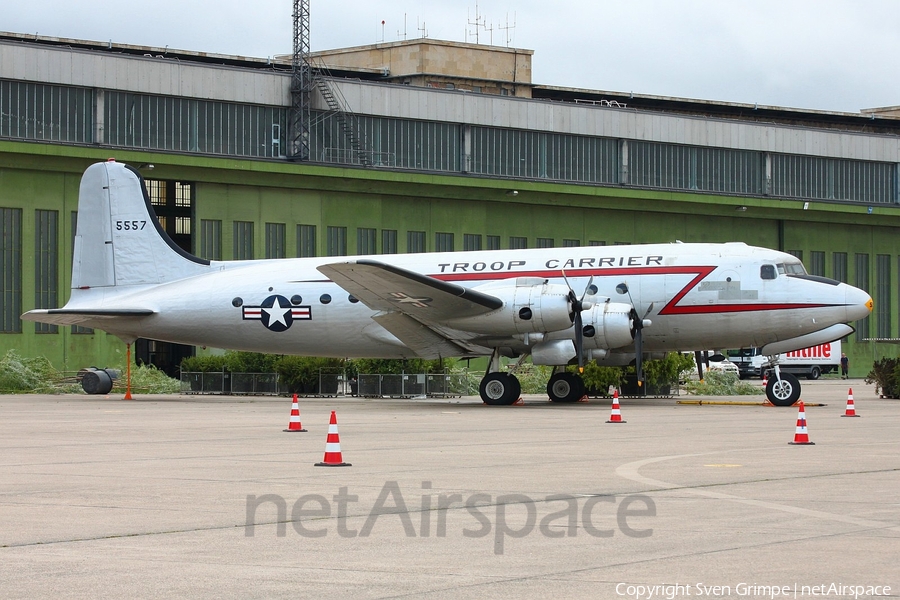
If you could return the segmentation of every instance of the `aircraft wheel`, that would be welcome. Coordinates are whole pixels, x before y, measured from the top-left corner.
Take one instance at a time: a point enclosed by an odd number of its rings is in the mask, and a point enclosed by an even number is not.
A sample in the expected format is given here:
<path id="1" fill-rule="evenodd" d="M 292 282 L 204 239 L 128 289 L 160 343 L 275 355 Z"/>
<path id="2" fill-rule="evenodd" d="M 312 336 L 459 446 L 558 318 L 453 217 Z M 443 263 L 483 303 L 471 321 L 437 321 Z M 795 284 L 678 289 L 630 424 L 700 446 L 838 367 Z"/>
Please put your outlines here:
<path id="1" fill-rule="evenodd" d="M 799 379 L 792 374 L 782 373 L 779 380 L 774 376 L 768 380 L 766 391 L 766 396 L 771 403 L 777 406 L 791 406 L 796 403 L 800 396 L 800 386 Z"/>
<path id="2" fill-rule="evenodd" d="M 821 375 L 821 371 L 819 367 L 815 366 L 810 369 L 807 375 L 807 379 L 812 380 L 818 380 Z"/>
<path id="3" fill-rule="evenodd" d="M 547 385 L 547 392 L 551 401 L 564 403 L 567 402 L 574 402 L 584 396 L 585 392 L 585 386 L 581 377 L 573 373 L 567 372 L 555 373 L 550 379 Z"/>
<path id="4" fill-rule="evenodd" d="M 520 383 L 516 377 L 508 373 L 495 372 L 487 375 L 482 379 L 480 386 L 480 395 L 483 401 L 489 405 L 510 405 L 517 401 L 520 396 L 521 388 Z"/>

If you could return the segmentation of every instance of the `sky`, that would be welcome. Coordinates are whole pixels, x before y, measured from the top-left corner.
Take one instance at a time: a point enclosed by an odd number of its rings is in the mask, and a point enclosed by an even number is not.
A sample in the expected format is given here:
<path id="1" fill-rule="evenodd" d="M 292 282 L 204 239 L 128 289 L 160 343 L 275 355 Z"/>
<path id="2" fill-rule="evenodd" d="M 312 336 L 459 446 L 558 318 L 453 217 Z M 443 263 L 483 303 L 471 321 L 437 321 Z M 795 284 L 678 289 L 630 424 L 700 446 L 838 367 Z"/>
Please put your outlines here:
<path id="1" fill-rule="evenodd" d="M 531 0 L 310 0 L 310 47 L 314 51 L 424 37 L 461 42 L 478 42 L 533 50 L 532 83 L 619 92 L 841 112 L 856 112 L 865 108 L 900 105 L 900 0 L 558 0 L 554 2 Z M 141 45 L 260 58 L 292 53 L 292 0 L 160 0 L 139 4 L 110 0 L 31 0 L 5 3 L 0 15 L 0 31 Z"/>

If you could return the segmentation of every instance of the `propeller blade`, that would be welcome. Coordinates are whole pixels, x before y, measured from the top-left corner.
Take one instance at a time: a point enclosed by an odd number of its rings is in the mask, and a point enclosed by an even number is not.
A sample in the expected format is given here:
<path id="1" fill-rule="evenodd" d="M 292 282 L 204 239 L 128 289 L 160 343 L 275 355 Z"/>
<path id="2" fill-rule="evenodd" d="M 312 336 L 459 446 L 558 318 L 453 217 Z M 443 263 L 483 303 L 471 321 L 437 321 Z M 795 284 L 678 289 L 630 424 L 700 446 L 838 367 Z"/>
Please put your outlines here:
<path id="1" fill-rule="evenodd" d="M 569 291 L 567 296 L 571 306 L 570 317 L 573 323 L 575 331 L 575 338 L 574 343 L 577 357 L 579 372 L 583 372 L 584 368 L 583 339 L 584 335 L 583 326 L 582 312 L 585 308 L 584 303 L 584 299 L 592 285 L 593 279 L 593 274 L 590 278 L 580 298 L 575 293 L 563 269 L 561 272 L 564 280 Z"/>
<path id="2" fill-rule="evenodd" d="M 642 331 L 643 327 L 641 326 L 635 330 L 635 366 L 638 389 L 642 388 L 644 383 L 642 363 L 643 359 L 642 340 Z"/>
<path id="3" fill-rule="evenodd" d="M 583 325 L 581 312 L 579 311 L 575 313 L 574 325 L 575 331 L 575 346 L 577 357 L 579 373 L 583 372 L 584 368 L 583 353 Z"/>
<path id="4" fill-rule="evenodd" d="M 699 351 L 695 351 L 695 360 L 698 370 L 698 376 L 700 381 L 704 380 L 703 379 L 703 362 L 701 354 L 701 351 L 697 350 Z"/>

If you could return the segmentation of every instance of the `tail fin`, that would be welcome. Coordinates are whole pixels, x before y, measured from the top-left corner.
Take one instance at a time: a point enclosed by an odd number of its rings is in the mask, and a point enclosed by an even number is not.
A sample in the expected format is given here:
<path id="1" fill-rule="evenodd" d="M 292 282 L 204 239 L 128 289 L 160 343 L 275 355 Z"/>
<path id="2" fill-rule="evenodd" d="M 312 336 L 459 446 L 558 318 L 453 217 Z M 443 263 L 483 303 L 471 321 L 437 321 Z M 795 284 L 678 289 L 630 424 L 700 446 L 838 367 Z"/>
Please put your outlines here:
<path id="1" fill-rule="evenodd" d="M 205 272 L 209 261 L 195 257 L 179 248 L 163 230 L 153 210 L 141 176 L 131 167 L 111 160 L 90 166 L 83 175 L 79 192 L 78 219 L 74 247 L 72 278 L 72 288 L 77 289 L 164 283 Z"/>

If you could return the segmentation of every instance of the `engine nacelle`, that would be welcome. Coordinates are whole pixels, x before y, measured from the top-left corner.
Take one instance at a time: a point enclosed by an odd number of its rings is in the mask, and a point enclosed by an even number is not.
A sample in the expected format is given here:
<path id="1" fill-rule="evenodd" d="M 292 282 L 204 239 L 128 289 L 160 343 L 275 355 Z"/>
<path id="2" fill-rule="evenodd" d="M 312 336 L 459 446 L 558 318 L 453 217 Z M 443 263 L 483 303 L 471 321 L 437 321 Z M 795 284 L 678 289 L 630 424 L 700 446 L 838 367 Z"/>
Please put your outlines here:
<path id="1" fill-rule="evenodd" d="M 508 281 L 495 282 L 473 288 L 501 299 L 504 303 L 501 308 L 482 315 L 450 320 L 446 322 L 447 326 L 466 331 L 498 335 L 514 335 L 518 334 L 559 331 L 571 327 L 569 292 L 568 286 L 547 283 L 543 278 L 517 278 L 514 282 Z"/>
<path id="2" fill-rule="evenodd" d="M 633 344 L 633 328 L 631 312 L 632 308 L 630 304 L 608 302 L 596 304 L 590 310 L 582 312 L 582 319 L 585 333 L 583 339 L 583 348 L 588 349 L 611 349 L 624 347 Z"/>

